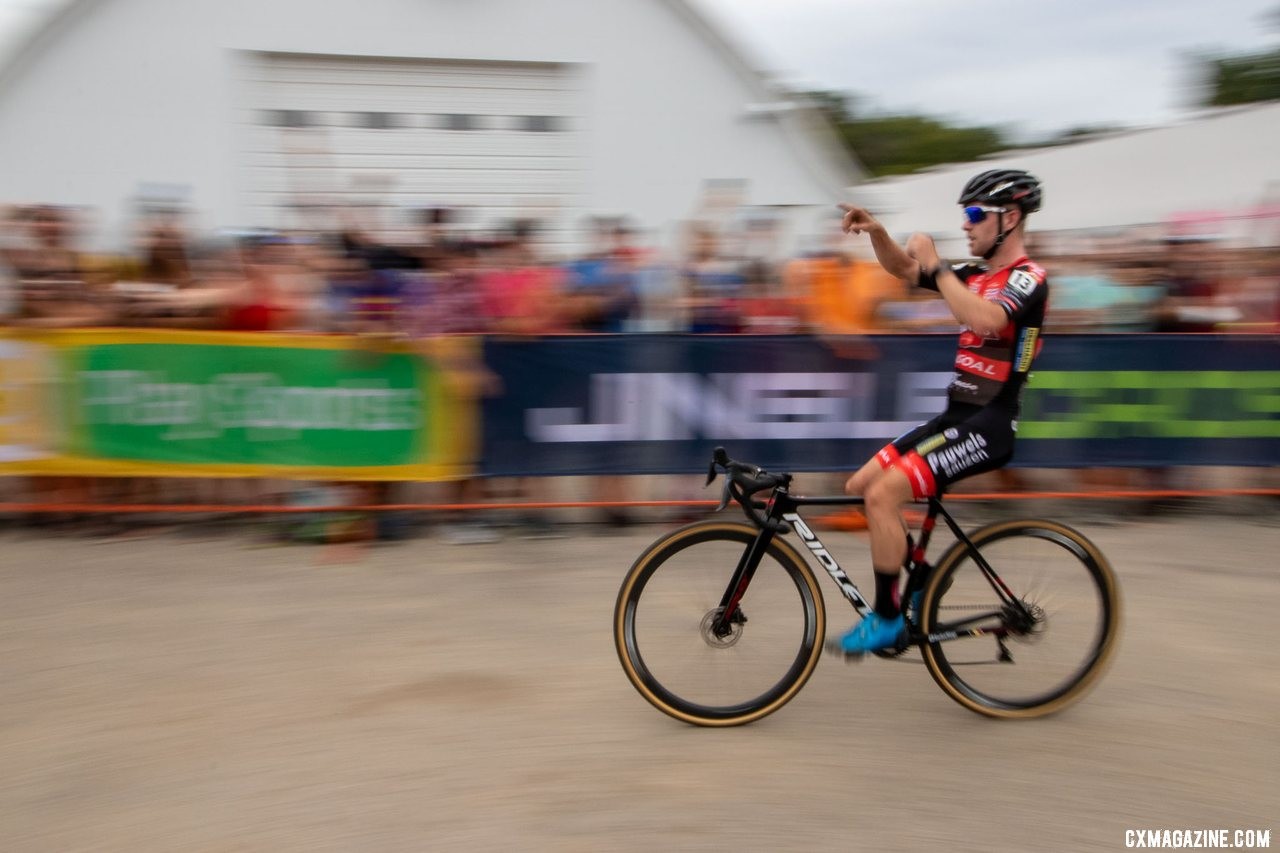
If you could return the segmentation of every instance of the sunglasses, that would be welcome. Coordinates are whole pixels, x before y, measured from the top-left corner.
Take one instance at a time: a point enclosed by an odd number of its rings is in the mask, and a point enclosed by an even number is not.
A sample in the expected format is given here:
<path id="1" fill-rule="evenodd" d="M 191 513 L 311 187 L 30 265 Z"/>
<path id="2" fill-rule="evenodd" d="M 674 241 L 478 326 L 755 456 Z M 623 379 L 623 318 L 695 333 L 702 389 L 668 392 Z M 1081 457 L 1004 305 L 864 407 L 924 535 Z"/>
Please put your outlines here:
<path id="1" fill-rule="evenodd" d="M 972 224 L 978 224 L 985 220 L 986 216 L 990 213 L 1002 214 L 1007 212 L 1008 208 L 999 207 L 977 206 L 966 206 L 963 210 L 965 216 L 968 222 Z"/>

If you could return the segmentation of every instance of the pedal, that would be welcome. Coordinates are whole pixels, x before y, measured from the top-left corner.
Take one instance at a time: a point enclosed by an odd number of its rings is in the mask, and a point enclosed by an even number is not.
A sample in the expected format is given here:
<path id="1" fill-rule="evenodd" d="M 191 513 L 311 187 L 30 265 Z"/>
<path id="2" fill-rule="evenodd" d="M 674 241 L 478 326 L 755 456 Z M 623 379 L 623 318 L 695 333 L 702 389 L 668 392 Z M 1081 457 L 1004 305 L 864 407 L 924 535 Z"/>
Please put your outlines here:
<path id="1" fill-rule="evenodd" d="M 842 647 L 838 638 L 833 638 L 825 641 L 824 648 L 827 653 L 841 658 L 846 664 L 851 663 L 860 663 L 865 659 L 866 655 L 862 653 L 850 653 L 845 651 Z"/>
<path id="2" fill-rule="evenodd" d="M 894 646 L 872 652 L 878 657 L 885 659 L 893 659 L 901 656 L 911 647 L 910 643 L 905 632 L 898 639 Z"/>

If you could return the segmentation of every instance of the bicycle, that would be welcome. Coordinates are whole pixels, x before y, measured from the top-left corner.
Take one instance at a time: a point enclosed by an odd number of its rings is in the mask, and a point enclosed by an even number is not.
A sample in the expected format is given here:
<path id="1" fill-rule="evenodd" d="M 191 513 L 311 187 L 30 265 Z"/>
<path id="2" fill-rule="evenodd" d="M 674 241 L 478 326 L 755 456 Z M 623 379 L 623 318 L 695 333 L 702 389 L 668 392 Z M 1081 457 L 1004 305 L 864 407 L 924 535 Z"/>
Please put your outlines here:
<path id="1" fill-rule="evenodd" d="M 798 510 L 805 506 L 855 506 L 864 503 L 858 496 L 804 496 L 790 494 L 791 476 L 730 459 L 723 448 L 715 448 L 706 485 L 725 472 L 719 511 L 735 500 L 751 524 L 713 519 L 692 523 L 661 536 L 638 557 L 621 583 L 614 614 L 614 643 L 628 680 L 649 703 L 678 720 L 701 726 L 734 726 L 760 720 L 793 699 L 811 676 L 822 654 L 826 615 L 822 591 L 802 549 L 821 565 L 859 616 L 872 608 Z M 906 630 L 895 647 L 875 654 L 892 659 L 917 646 L 932 677 L 948 696 L 973 712 L 1000 719 L 1033 718 L 1057 711 L 1080 699 L 1103 673 L 1116 645 L 1121 611 L 1119 587 L 1111 567 L 1098 548 L 1077 531 L 1057 522 L 1034 519 L 995 522 L 966 534 L 942 505 L 941 497 L 930 497 L 917 540 L 909 533 L 903 596 Z M 926 548 L 940 516 L 957 539 L 934 565 L 925 560 Z M 802 550 L 782 537 L 794 531 Z M 752 496 L 769 491 L 765 503 Z"/>

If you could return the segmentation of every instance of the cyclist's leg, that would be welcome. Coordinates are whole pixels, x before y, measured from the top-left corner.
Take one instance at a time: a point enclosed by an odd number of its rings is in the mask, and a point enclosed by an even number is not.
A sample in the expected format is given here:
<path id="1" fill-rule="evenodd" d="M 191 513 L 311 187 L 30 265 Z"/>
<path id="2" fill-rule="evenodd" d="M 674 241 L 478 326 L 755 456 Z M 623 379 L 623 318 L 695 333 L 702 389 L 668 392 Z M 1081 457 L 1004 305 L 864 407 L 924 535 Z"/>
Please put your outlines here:
<path id="1" fill-rule="evenodd" d="M 858 470 L 847 479 L 844 489 L 845 493 L 851 495 L 864 496 L 869 486 L 880 474 L 883 469 L 877 457 L 873 457 Z"/>
<path id="2" fill-rule="evenodd" d="M 863 491 L 871 543 L 876 592 L 873 610 L 833 644 L 844 654 L 858 655 L 895 646 L 905 627 L 899 597 L 901 568 L 907 556 L 907 534 L 901 508 L 914 494 L 906 473 L 891 465 L 882 467 L 889 455 L 883 453 L 868 464 L 876 467 L 866 475 L 870 482 Z"/>
<path id="3" fill-rule="evenodd" d="M 882 470 L 865 492 L 866 508 L 871 545 L 873 570 L 879 574 L 886 574 L 896 578 L 907 556 L 907 543 L 902 512 L 903 506 L 914 497 L 912 485 L 905 473 L 897 466 Z"/>
<path id="4" fill-rule="evenodd" d="M 866 496 L 871 485 L 883 476 L 884 472 L 890 468 L 899 457 L 900 449 L 913 446 L 915 442 L 942 429 L 942 415 L 928 422 L 914 428 L 896 439 L 876 454 L 846 481 L 845 492 L 851 495 Z M 899 504 L 898 516 L 904 548 L 910 528 Z"/>
<path id="5" fill-rule="evenodd" d="M 875 610 L 839 640 L 844 653 L 858 654 L 887 648 L 895 643 L 896 632 L 904 627 L 898 597 L 900 569 L 908 553 L 901 508 L 907 501 L 934 496 L 956 480 L 1004 465 L 1012 451 L 1012 428 L 1009 421 L 983 411 L 968 420 L 956 422 L 939 417 L 913 430 L 886 446 L 849 483 L 864 488 L 877 591 Z M 881 472 L 864 474 L 872 463 L 881 468 Z"/>

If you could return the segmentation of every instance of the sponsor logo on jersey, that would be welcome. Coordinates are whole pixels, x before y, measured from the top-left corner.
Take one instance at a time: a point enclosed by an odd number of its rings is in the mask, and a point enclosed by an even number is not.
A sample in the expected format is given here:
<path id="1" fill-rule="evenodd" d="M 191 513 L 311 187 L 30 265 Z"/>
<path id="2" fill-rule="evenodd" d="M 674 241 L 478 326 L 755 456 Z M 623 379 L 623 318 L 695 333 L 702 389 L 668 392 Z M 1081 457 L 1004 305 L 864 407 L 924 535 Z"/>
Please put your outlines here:
<path id="1" fill-rule="evenodd" d="M 948 428 L 944 430 L 943 435 L 949 440 L 953 440 L 959 437 L 959 433 L 958 429 L 954 428 Z"/>
<path id="2" fill-rule="evenodd" d="M 974 433 L 962 443 L 929 453 L 925 458 L 934 474 L 942 473 L 949 477 L 954 477 L 966 470 L 990 458 L 986 450 L 987 440 L 980 434 Z"/>
<path id="3" fill-rule="evenodd" d="M 1017 354 L 1014 370 L 1019 373 L 1028 371 L 1036 354 L 1036 346 L 1040 329 L 1033 327 L 1027 327 L 1022 330 L 1017 348 Z"/>
<path id="4" fill-rule="evenodd" d="M 919 455 L 924 456 L 937 448 L 946 442 L 949 438 L 944 434 L 935 434 L 916 445 L 915 450 Z"/>
<path id="5" fill-rule="evenodd" d="M 1009 365 L 991 360 L 966 352 L 959 352 L 956 357 L 955 366 L 968 373 L 975 374 L 1002 381 L 1008 377 Z"/>

